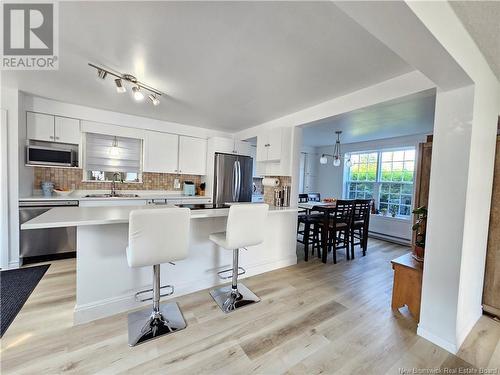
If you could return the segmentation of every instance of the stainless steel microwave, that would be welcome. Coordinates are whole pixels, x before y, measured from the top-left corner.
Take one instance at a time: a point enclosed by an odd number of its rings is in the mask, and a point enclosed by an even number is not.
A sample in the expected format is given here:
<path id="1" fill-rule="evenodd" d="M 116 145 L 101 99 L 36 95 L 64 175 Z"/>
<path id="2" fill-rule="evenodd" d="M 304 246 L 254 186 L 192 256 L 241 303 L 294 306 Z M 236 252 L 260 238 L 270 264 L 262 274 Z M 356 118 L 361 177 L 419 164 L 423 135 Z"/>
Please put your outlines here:
<path id="1" fill-rule="evenodd" d="M 73 167 L 77 166 L 76 153 L 74 150 L 66 148 L 61 148 L 31 145 L 26 147 L 26 159 L 27 164 L 34 165 L 41 165 L 60 166 Z"/>

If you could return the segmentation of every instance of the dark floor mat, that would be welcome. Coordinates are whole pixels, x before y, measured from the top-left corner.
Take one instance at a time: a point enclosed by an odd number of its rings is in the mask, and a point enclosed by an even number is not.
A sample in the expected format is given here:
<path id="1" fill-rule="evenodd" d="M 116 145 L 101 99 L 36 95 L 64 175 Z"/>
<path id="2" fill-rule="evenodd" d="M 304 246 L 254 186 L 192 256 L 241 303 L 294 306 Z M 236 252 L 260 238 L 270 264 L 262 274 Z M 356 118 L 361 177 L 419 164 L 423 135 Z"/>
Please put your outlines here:
<path id="1" fill-rule="evenodd" d="M 2 337 L 25 303 L 26 301 L 50 266 L 50 264 L 45 265 L 1 271 L 0 274 L 0 337 Z"/>

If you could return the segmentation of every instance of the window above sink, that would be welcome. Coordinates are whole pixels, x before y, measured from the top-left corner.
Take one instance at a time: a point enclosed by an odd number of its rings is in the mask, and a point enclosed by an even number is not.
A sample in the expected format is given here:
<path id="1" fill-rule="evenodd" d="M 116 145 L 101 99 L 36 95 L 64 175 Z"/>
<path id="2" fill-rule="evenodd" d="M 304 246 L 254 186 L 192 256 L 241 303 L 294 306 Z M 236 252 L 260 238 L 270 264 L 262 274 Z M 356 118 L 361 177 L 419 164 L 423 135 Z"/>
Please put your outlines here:
<path id="1" fill-rule="evenodd" d="M 137 138 L 122 137 L 103 134 L 91 133 L 85 133 L 84 166 L 85 166 L 84 181 L 92 181 L 111 182 L 115 173 L 120 174 L 116 181 L 131 182 L 141 182 L 142 178 L 142 140 Z"/>

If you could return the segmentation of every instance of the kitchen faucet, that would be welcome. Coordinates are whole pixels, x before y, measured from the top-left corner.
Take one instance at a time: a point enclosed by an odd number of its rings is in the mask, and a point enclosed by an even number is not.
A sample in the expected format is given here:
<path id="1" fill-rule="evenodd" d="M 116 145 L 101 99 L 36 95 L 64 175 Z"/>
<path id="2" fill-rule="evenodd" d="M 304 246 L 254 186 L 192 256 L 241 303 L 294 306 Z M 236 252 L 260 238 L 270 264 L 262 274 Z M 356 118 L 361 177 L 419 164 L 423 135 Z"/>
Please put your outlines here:
<path id="1" fill-rule="evenodd" d="M 123 180 L 120 173 L 116 172 L 113 175 L 111 186 L 111 195 L 112 197 L 116 196 L 116 180 L 118 176 L 119 178 L 121 183 L 122 182 L 123 184 Z"/>

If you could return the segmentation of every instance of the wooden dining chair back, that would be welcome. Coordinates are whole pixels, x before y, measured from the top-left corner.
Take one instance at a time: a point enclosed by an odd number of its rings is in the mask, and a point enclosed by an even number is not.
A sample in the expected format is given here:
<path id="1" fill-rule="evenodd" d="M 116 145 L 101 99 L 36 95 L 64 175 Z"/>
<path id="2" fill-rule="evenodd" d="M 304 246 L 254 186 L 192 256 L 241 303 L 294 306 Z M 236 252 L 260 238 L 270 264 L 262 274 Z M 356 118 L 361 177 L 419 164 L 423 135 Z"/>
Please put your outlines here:
<path id="1" fill-rule="evenodd" d="M 354 211 L 354 200 L 336 200 L 336 210 L 332 214 L 333 218 L 337 224 L 344 223 L 350 225 L 353 217 Z"/>
<path id="2" fill-rule="evenodd" d="M 329 238 L 329 246 L 333 251 L 333 260 L 336 264 L 336 251 L 345 248 L 346 252 L 346 260 L 350 259 L 349 249 L 350 229 L 354 208 L 354 200 L 337 200 L 336 202 L 335 209 L 330 211 Z"/>
<path id="3" fill-rule="evenodd" d="M 363 256 L 366 255 L 368 239 L 368 232 L 372 201 L 371 199 L 356 199 L 354 202 L 354 208 L 353 212 L 350 237 L 351 251 L 351 257 L 354 258 L 354 248 L 356 245 L 360 245 L 363 251 Z"/>
<path id="4" fill-rule="evenodd" d="M 299 198 L 298 199 L 299 203 L 307 203 L 308 201 L 308 194 L 306 193 L 301 193 L 303 194 L 299 194 Z"/>

